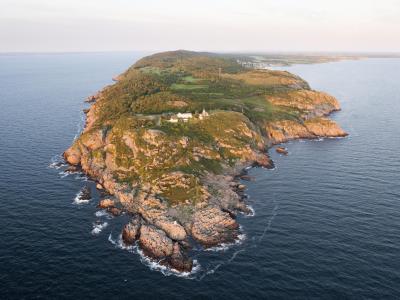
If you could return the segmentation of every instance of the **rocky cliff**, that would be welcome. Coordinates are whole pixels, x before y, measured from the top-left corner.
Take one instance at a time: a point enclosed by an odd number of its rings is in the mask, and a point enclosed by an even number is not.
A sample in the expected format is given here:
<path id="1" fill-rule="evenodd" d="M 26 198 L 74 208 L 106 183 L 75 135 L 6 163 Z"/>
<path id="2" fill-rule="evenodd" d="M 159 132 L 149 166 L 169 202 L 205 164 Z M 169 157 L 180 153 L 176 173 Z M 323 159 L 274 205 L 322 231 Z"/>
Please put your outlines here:
<path id="1" fill-rule="evenodd" d="M 121 231 L 126 244 L 137 243 L 146 255 L 179 271 L 190 271 L 192 267 L 190 255 L 191 245 L 194 241 L 206 248 L 235 241 L 240 231 L 236 218 L 237 212 L 250 213 L 243 199 L 243 186 L 238 181 L 242 169 L 249 165 L 271 168 L 272 164 L 266 151 L 269 146 L 297 138 L 341 137 L 347 135 L 340 127 L 325 116 L 340 109 L 337 99 L 324 93 L 311 90 L 306 82 L 296 76 L 286 72 L 262 70 L 249 70 L 230 58 L 214 54 L 177 51 L 158 54 L 142 59 L 118 77 L 118 81 L 88 99 L 93 103 L 87 113 L 86 126 L 81 135 L 64 154 L 66 161 L 72 165 L 80 167 L 111 195 L 112 199 L 104 199 L 99 205 L 113 213 L 124 211 L 132 216 L 130 221 Z M 176 119 L 179 112 L 192 114 L 186 119 Z"/>

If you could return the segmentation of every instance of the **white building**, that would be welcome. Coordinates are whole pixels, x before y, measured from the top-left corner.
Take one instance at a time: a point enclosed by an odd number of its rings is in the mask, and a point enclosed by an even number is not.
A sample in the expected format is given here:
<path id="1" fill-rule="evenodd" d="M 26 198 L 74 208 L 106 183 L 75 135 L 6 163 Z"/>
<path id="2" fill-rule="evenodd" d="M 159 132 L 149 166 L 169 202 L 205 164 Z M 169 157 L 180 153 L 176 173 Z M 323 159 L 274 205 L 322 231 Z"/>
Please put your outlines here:
<path id="1" fill-rule="evenodd" d="M 183 120 L 185 122 L 186 122 L 193 117 L 192 113 L 178 113 L 177 116 L 177 118 Z"/>
<path id="2" fill-rule="evenodd" d="M 172 116 L 168 121 L 167 119 L 168 122 L 173 123 L 177 123 L 178 122 L 178 118 L 174 116 Z"/>

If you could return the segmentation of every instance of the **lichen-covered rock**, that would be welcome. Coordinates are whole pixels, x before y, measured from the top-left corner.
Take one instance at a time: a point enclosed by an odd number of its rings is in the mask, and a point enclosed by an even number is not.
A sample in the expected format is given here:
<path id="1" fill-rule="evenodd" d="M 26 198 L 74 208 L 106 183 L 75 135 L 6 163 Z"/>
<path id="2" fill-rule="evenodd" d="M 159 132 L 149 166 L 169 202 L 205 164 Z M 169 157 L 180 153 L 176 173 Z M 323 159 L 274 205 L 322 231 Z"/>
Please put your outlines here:
<path id="1" fill-rule="evenodd" d="M 267 136 L 269 141 L 271 145 L 283 143 L 295 139 L 310 139 L 320 137 L 342 137 L 347 136 L 347 133 L 340 128 L 334 121 L 324 118 L 314 118 L 305 121 L 301 123 L 291 120 L 283 120 L 271 122 L 266 126 Z"/>
<path id="2" fill-rule="evenodd" d="M 207 247 L 214 246 L 223 243 L 231 243 L 237 238 L 238 234 L 238 229 L 239 227 L 236 221 L 227 213 L 223 212 L 219 209 L 215 207 L 208 207 L 195 213 L 193 217 L 192 236 L 199 242 L 203 245 Z"/>
<path id="3" fill-rule="evenodd" d="M 74 145 L 67 149 L 64 153 L 64 157 L 67 162 L 72 165 L 79 165 L 81 160 L 81 154 L 82 154 L 79 147 L 78 146 L 74 144 Z"/>
<path id="4" fill-rule="evenodd" d="M 193 266 L 193 262 L 181 249 L 180 245 L 176 242 L 173 246 L 173 251 L 170 257 L 168 257 L 167 261 L 170 266 L 174 269 L 180 272 L 189 272 L 192 270 Z"/>
<path id="5" fill-rule="evenodd" d="M 314 136 L 323 137 L 344 137 L 348 135 L 337 123 L 331 120 L 324 118 L 318 118 L 316 119 L 308 120 L 304 122 L 304 124 L 308 131 L 314 135 Z"/>
<path id="6" fill-rule="evenodd" d="M 122 238 L 125 244 L 132 244 L 139 236 L 141 223 L 139 215 L 135 215 L 128 224 L 125 225 L 122 232 Z"/>
<path id="7" fill-rule="evenodd" d="M 114 216 L 118 216 L 122 214 L 122 210 L 116 207 L 110 207 L 106 209 L 108 210 L 107 211 L 113 215 Z"/>
<path id="8" fill-rule="evenodd" d="M 153 223 L 159 228 L 166 232 L 166 233 L 171 239 L 179 241 L 184 240 L 186 237 L 186 232 L 183 226 L 182 226 L 175 221 L 172 221 L 172 220 L 165 217 L 154 221 L 156 222 Z"/>
<path id="9" fill-rule="evenodd" d="M 289 92 L 278 96 L 268 97 L 268 101 L 276 105 L 292 107 L 298 109 L 302 111 L 307 111 L 309 115 L 314 116 L 322 116 L 330 113 L 334 111 L 340 110 L 340 105 L 336 98 L 323 92 L 319 92 L 311 90 L 301 89 L 303 90 L 298 90 Z"/>
<path id="10" fill-rule="evenodd" d="M 263 153 L 257 153 L 254 155 L 253 162 L 254 160 L 253 165 L 256 166 L 267 168 L 273 168 L 273 163 L 269 156 Z"/>
<path id="11" fill-rule="evenodd" d="M 145 254 L 151 257 L 156 258 L 164 258 L 171 255 L 173 251 L 173 244 L 172 240 L 168 237 L 165 232 L 151 225 L 142 225 L 140 229 L 140 234 L 139 243 Z"/>
<path id="12" fill-rule="evenodd" d="M 282 147 L 278 147 L 275 149 L 277 153 L 285 155 L 288 155 L 288 152 L 286 148 Z"/>
<path id="13" fill-rule="evenodd" d="M 306 138 L 315 138 L 316 136 L 307 130 L 307 128 L 302 124 L 292 120 L 281 120 L 279 121 L 271 122 L 267 125 L 266 130 L 268 139 L 271 144 L 278 144 L 286 142 L 293 139 Z"/>
<path id="14" fill-rule="evenodd" d="M 81 139 L 80 139 L 83 145 L 90 150 L 96 150 L 100 148 L 104 145 L 103 136 L 103 134 L 101 130 L 92 131 L 93 131 L 87 132 L 83 135 L 82 135 Z"/>
<path id="15" fill-rule="evenodd" d="M 115 206 L 115 201 L 111 199 L 103 199 L 102 201 L 101 199 L 98 205 L 99 208 L 105 209 L 110 208 Z"/>

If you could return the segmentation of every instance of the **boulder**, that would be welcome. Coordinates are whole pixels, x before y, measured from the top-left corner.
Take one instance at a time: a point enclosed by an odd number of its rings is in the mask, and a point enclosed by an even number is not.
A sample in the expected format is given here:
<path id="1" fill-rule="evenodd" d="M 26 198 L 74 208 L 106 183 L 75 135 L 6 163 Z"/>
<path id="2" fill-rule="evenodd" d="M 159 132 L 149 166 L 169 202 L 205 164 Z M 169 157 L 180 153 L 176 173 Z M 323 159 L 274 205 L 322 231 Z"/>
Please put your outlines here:
<path id="1" fill-rule="evenodd" d="M 65 159 L 69 164 L 74 165 L 78 165 L 80 164 L 81 156 L 82 155 L 80 149 L 75 145 L 73 145 L 65 151 L 63 155 Z"/>
<path id="2" fill-rule="evenodd" d="M 278 147 L 275 149 L 277 153 L 285 155 L 288 155 L 288 152 L 286 148 L 282 147 Z"/>
<path id="3" fill-rule="evenodd" d="M 273 163 L 271 159 L 270 159 L 268 155 L 262 153 L 258 153 L 254 158 L 253 166 L 260 167 L 269 168 L 273 168 Z"/>
<path id="4" fill-rule="evenodd" d="M 248 181 L 255 181 L 255 177 L 254 176 L 246 175 L 241 175 L 240 178 L 241 180 Z"/>
<path id="5" fill-rule="evenodd" d="M 80 168 L 78 166 L 74 165 L 71 165 L 67 167 L 65 171 L 67 173 L 74 173 L 80 171 Z"/>
<path id="6" fill-rule="evenodd" d="M 113 215 L 114 216 L 118 216 L 122 214 L 122 210 L 118 208 L 114 207 L 111 207 L 107 208 L 107 211 Z"/>
<path id="7" fill-rule="evenodd" d="M 139 243 L 145 254 L 153 258 L 164 258 L 171 255 L 173 251 L 173 244 L 172 240 L 168 237 L 165 232 L 151 225 L 141 225 L 140 232 Z"/>
<path id="8" fill-rule="evenodd" d="M 193 266 L 193 262 L 181 249 L 181 248 L 178 242 L 174 243 L 173 248 L 172 254 L 167 260 L 168 264 L 174 269 L 180 272 L 189 272 L 191 271 Z"/>
<path id="9" fill-rule="evenodd" d="M 192 234 L 193 238 L 195 239 L 203 245 L 207 247 L 211 247 L 223 243 L 227 243 L 234 242 L 238 235 L 238 223 L 227 213 L 222 211 L 216 207 L 207 207 L 207 208 L 200 210 L 195 213 L 193 217 Z"/>
<path id="10" fill-rule="evenodd" d="M 122 238 L 125 244 L 132 244 L 139 236 L 141 221 L 139 216 L 136 216 L 132 218 L 132 219 L 129 223 L 125 225 L 123 230 L 122 233 Z"/>
<path id="11" fill-rule="evenodd" d="M 186 232 L 183 226 L 182 226 L 175 221 L 170 220 L 167 218 L 162 218 L 160 219 L 155 221 L 154 225 L 166 232 L 166 233 L 171 239 L 179 241 L 184 240 L 186 237 Z"/>
<path id="12" fill-rule="evenodd" d="M 90 200 L 91 198 L 91 191 L 89 187 L 88 186 L 84 186 L 81 191 L 79 197 L 80 200 Z"/>
<path id="13" fill-rule="evenodd" d="M 111 199 L 103 199 L 102 201 L 101 199 L 98 205 L 98 207 L 103 209 L 110 208 L 115 206 L 115 201 Z"/>
<path id="14" fill-rule="evenodd" d="M 246 189 L 246 186 L 242 184 L 239 184 L 237 188 L 237 189 L 242 191 Z"/>

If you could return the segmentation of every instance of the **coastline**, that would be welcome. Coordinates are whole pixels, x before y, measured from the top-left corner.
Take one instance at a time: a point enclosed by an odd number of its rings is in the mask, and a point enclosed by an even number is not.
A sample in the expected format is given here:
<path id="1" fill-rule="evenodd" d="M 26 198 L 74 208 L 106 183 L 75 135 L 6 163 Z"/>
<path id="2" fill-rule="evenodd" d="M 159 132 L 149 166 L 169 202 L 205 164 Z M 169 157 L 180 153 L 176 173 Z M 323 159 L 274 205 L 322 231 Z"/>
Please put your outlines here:
<path id="1" fill-rule="evenodd" d="M 239 164 L 225 172 L 219 179 L 228 189 L 223 189 L 226 193 L 234 192 L 238 197 L 241 208 L 235 211 L 220 209 L 235 221 L 237 217 L 237 213 L 242 213 L 244 216 L 251 217 L 255 215 L 255 211 L 250 208 L 246 202 L 247 196 L 245 192 L 246 188 L 245 181 L 251 181 L 257 179 L 248 176 L 249 169 L 260 167 L 270 169 L 275 168 L 274 162 L 269 158 L 269 152 L 276 146 L 282 146 L 289 141 L 298 140 L 318 140 L 326 138 L 342 138 L 347 136 L 347 134 L 342 134 L 335 136 L 298 136 L 288 137 L 284 140 L 272 141 L 265 149 L 264 155 L 268 158 L 268 164 L 261 164 L 255 161 L 249 161 Z M 137 240 L 134 244 L 130 241 L 123 238 L 123 234 L 121 232 L 119 241 L 124 245 L 121 249 L 129 249 L 134 246 L 137 252 L 147 264 L 153 268 L 160 270 L 164 273 L 168 270 L 174 275 L 186 277 L 197 271 L 197 261 L 189 267 L 180 269 L 166 261 L 156 259 L 152 257 L 151 252 L 140 250 L 140 244 Z M 236 245 L 241 242 L 240 236 L 245 233 L 239 229 L 232 238 L 227 241 L 221 241 L 212 245 L 203 245 L 203 251 L 219 251 L 230 247 Z M 113 195 L 113 191 L 107 190 L 102 184 L 102 180 L 97 177 L 93 177 L 90 172 L 83 169 L 77 169 L 85 174 L 89 179 L 102 186 L 100 191 L 104 194 Z M 113 214 L 111 210 L 115 204 L 114 202 L 111 207 L 100 207 L 110 214 Z M 128 196 L 119 195 L 114 200 L 121 201 L 119 197 L 123 198 Z M 340 111 L 340 109 L 323 115 L 328 116 L 335 112 Z M 186 260 L 188 257 L 182 257 L 181 260 Z M 82 203 L 87 203 L 86 200 L 82 200 Z M 143 218 L 141 222 L 146 222 Z M 185 250 L 191 250 L 189 248 Z"/>
<path id="2" fill-rule="evenodd" d="M 295 107 L 302 111 L 300 120 L 285 119 L 269 122 L 261 129 L 244 116 L 236 112 L 210 112 L 210 118 L 231 117 L 239 118 L 240 122 L 235 126 L 241 130 L 235 133 L 247 137 L 252 143 L 257 142 L 256 146 L 251 147 L 247 144 L 230 148 L 237 158 L 232 165 L 225 165 L 219 173 L 206 172 L 199 176 L 189 177 L 184 172 L 161 173 L 156 179 L 157 186 L 164 186 L 159 182 L 165 182 L 179 189 L 192 183 L 196 184 L 195 195 L 197 200 L 191 199 L 178 203 L 172 203 L 160 196 L 163 189 L 157 188 L 149 182 L 140 186 L 129 186 L 116 180 L 111 171 L 116 168 L 114 160 L 119 158 L 115 153 L 115 143 L 123 143 L 135 153 L 144 150 L 144 155 L 160 160 L 159 152 L 177 145 L 186 149 L 189 138 L 183 137 L 174 144 L 163 142 L 169 136 L 159 130 L 147 129 L 142 134 L 146 143 L 155 149 L 150 151 L 148 146 L 138 146 L 136 138 L 128 131 L 113 140 L 112 132 L 93 131 L 93 127 L 98 117 L 98 112 L 104 102 L 104 97 L 110 85 L 87 99 L 92 105 L 85 111 L 86 119 L 85 126 L 81 135 L 70 148 L 65 151 L 63 156 L 70 165 L 69 170 L 80 170 L 97 183 L 97 187 L 104 195 L 98 206 L 116 216 L 124 212 L 130 215 L 131 220 L 122 230 L 122 240 L 127 245 L 137 244 L 145 256 L 180 272 L 190 272 L 193 267 L 193 260 L 189 255 L 194 241 L 204 249 L 235 243 L 241 233 L 240 227 L 236 219 L 238 212 L 249 215 L 254 214 L 246 204 L 245 185 L 239 180 L 248 178 L 246 170 L 252 167 L 274 168 L 273 163 L 268 154 L 272 146 L 296 139 L 317 139 L 327 137 L 342 137 L 348 135 L 336 123 L 324 117 L 340 109 L 337 100 L 324 93 L 308 90 L 308 84 L 303 81 L 284 97 L 274 96 L 268 100 L 273 104 L 282 107 Z M 200 152 L 213 160 L 204 144 L 200 144 Z M 99 157 L 96 151 L 107 148 L 105 158 Z M 123 80 L 124 75 L 120 75 L 118 80 Z M 145 170 L 149 165 L 141 165 Z M 302 80 L 295 76 L 296 81 Z"/>

